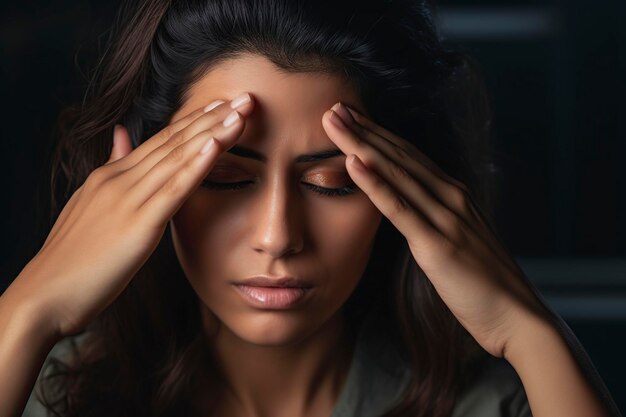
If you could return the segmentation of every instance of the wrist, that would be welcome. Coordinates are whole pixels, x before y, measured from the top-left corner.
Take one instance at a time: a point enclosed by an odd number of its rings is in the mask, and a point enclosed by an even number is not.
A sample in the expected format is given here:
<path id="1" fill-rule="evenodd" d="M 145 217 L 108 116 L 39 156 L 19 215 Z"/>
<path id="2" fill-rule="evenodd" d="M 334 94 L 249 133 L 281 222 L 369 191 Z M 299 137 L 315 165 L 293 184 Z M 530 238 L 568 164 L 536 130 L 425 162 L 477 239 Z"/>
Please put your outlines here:
<path id="1" fill-rule="evenodd" d="M 553 323 L 547 317 L 539 317 L 529 313 L 520 319 L 516 331 L 507 342 L 503 350 L 503 357 L 515 368 L 522 365 L 527 360 L 532 360 L 545 351 L 546 346 L 552 346 L 564 344 L 563 339 Z"/>
<path id="2" fill-rule="evenodd" d="M 25 285 L 19 285 L 23 282 L 18 280 L 23 278 L 24 270 L 6 290 L 0 298 L 0 317 L 5 316 L 4 324 L 10 327 L 21 336 L 28 338 L 31 342 L 41 346 L 52 346 L 63 338 L 62 337 L 50 320 L 50 315 L 46 313 L 39 302 L 21 287 Z"/>
<path id="3" fill-rule="evenodd" d="M 28 340 L 44 349 L 50 348 L 63 338 L 50 323 L 45 314 L 34 304 L 26 303 L 14 309 L 12 321 L 15 328 L 20 329 L 23 337 Z"/>
<path id="4" fill-rule="evenodd" d="M 505 347 L 503 356 L 512 366 L 519 376 L 526 392 L 533 415 L 538 416 L 555 416 L 553 415 L 608 417 L 613 406 L 603 400 L 599 394 L 602 390 L 593 379 L 602 382 L 594 369 L 585 371 L 579 361 L 590 359 L 575 356 L 568 341 L 554 316 L 541 317 L 528 314 L 524 319 Z"/>

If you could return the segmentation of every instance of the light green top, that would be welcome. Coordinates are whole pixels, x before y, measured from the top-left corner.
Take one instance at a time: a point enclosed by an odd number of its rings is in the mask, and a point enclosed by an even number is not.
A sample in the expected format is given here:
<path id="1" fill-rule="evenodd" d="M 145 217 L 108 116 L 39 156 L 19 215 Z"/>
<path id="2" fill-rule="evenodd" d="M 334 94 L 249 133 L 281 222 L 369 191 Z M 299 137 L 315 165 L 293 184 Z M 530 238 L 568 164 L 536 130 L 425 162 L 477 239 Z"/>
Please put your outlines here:
<path id="1" fill-rule="evenodd" d="M 382 335 L 380 326 L 370 317 L 359 330 L 357 341 L 346 381 L 337 403 L 330 417 L 379 417 L 386 411 L 391 409 L 396 402 L 400 400 L 409 380 L 409 370 L 387 338 Z M 452 417 L 532 417 L 521 381 L 513 368 L 504 360 L 493 357 L 489 357 L 473 380 L 457 399 Z M 45 417 L 46 412 L 32 393 L 22 417 Z M 59 343 L 50 354 L 56 356 L 64 352 L 64 347 Z"/>

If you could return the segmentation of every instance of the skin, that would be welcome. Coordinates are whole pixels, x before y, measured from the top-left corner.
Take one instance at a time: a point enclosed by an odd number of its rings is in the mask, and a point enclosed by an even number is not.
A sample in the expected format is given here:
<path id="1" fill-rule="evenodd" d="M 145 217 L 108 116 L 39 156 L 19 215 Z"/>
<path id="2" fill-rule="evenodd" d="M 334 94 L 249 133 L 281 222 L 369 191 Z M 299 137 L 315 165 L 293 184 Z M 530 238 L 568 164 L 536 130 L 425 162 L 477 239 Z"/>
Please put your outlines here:
<path id="1" fill-rule="evenodd" d="M 453 314 L 488 353 L 508 360 L 522 379 L 533 416 L 609 416 L 607 410 L 588 383 L 542 302 L 537 298 L 521 269 L 495 236 L 471 198 L 467 186 L 444 173 L 412 144 L 370 120 L 340 78 L 306 74 L 283 74 L 262 56 L 240 58 L 206 75 L 191 91 L 190 108 L 194 108 L 204 97 L 234 96 L 235 92 L 250 91 L 259 105 L 248 119 L 247 128 L 240 142 L 271 156 L 266 166 L 250 164 L 245 170 L 259 176 L 259 187 L 219 197 L 198 190 L 171 220 L 176 251 L 190 281 L 206 308 L 202 308 L 208 333 L 214 336 L 218 361 L 222 364 L 230 390 L 218 415 L 281 416 L 330 415 L 344 376 L 340 371 L 349 358 L 333 354 L 333 348 L 343 353 L 336 317 L 330 317 L 346 299 L 361 275 L 379 219 L 377 210 L 388 218 L 406 238 L 413 256 Z M 293 314 L 259 312 L 242 306 L 223 277 L 260 272 L 280 273 L 309 270 L 329 292 L 327 297 L 315 298 L 315 306 Z M 310 196 L 291 183 L 289 162 L 300 152 L 314 151 L 322 142 L 326 148 L 336 145 L 348 158 L 338 158 L 363 194 L 329 200 Z M 263 119 L 265 129 L 257 132 L 255 114 Z M 234 165 L 241 159 L 222 156 Z M 296 184 L 302 173 L 297 171 L 292 182 Z"/>
<path id="2" fill-rule="evenodd" d="M 63 208 L 42 248 L 0 297 L 0 416 L 20 416 L 46 355 L 56 342 L 83 329 L 121 293 L 158 244 L 167 226 L 172 228 L 177 255 L 199 299 L 206 333 L 212 338 L 226 384 L 219 416 L 329 416 L 345 378 L 352 348 L 344 336 L 341 307 L 358 282 L 368 258 L 374 232 L 384 214 L 406 239 L 414 258 L 456 318 L 488 353 L 509 361 L 523 382 L 533 416 L 604 417 L 612 416 L 581 371 L 571 349 L 519 267 L 490 230 L 464 184 L 447 175 L 412 144 L 370 120 L 341 78 L 311 74 L 283 74 L 260 57 L 247 56 L 225 63 L 197 83 L 169 125 L 134 150 L 124 127 L 115 130 L 110 160 L 90 174 Z M 300 311 L 260 312 L 244 306 L 230 291 L 228 282 L 261 273 L 280 274 L 305 274 L 317 284 L 315 297 Z M 240 166 L 237 176 L 250 175 L 259 181 L 249 188 L 218 192 L 198 187 L 218 162 Z M 337 187 L 335 173 L 344 169 L 360 191 L 345 197 L 323 197 L 302 186 L 302 182 L 322 181 L 326 187 Z M 214 99 L 228 100 L 247 91 L 252 101 L 237 109 L 238 119 L 230 128 L 220 124 L 233 109 L 225 103 L 208 112 L 203 107 Z M 345 155 L 306 167 L 293 164 L 295 156 L 334 146 Z M 269 156 L 265 165 L 223 153 L 238 141 Z M 199 151 L 209 145 L 207 154 Z"/>
<path id="3" fill-rule="evenodd" d="M 229 100 L 246 91 L 254 97 L 254 109 L 246 120 L 246 128 L 237 143 L 267 156 L 267 161 L 263 162 L 228 153 L 221 154 L 207 179 L 223 183 L 254 180 L 255 184 L 236 190 L 217 190 L 199 187 L 182 206 L 170 222 L 175 249 L 182 268 L 201 301 L 203 317 L 207 331 L 213 341 L 217 361 L 223 368 L 228 387 L 219 415 L 264 416 L 325 415 L 330 413 L 346 375 L 351 353 L 344 336 L 341 307 L 356 286 L 366 266 L 375 234 L 382 215 L 362 191 L 343 196 L 325 196 L 305 187 L 302 182 L 330 188 L 353 185 L 345 166 L 345 154 L 315 162 L 295 163 L 296 156 L 338 148 L 328 137 L 320 121 L 324 112 L 340 99 L 360 108 L 359 99 L 341 78 L 334 76 L 282 72 L 264 57 L 244 56 L 221 64 L 206 74 L 192 87 L 184 104 L 172 118 L 178 119 L 208 100 Z M 316 285 L 309 303 L 302 308 L 286 310 L 265 310 L 249 306 L 230 283 L 260 274 L 309 278 Z"/>

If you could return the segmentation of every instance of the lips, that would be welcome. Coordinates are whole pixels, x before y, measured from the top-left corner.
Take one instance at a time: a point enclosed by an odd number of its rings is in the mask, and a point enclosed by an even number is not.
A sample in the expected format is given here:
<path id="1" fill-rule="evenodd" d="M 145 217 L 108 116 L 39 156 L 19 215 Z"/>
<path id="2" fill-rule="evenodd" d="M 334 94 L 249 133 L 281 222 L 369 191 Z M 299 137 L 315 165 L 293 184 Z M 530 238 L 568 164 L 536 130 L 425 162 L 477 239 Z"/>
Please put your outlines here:
<path id="1" fill-rule="evenodd" d="M 281 310 L 294 308 L 302 305 L 309 298 L 314 286 L 311 282 L 305 279 L 288 276 L 282 277 L 255 276 L 239 282 L 233 283 L 237 291 L 250 306 L 257 308 L 266 309 Z"/>
<path id="2" fill-rule="evenodd" d="M 287 287 L 292 288 L 310 288 L 314 286 L 309 280 L 290 276 L 276 277 L 263 276 L 259 275 L 235 283 L 238 285 L 243 285 L 251 287 L 276 287 L 283 288 Z"/>

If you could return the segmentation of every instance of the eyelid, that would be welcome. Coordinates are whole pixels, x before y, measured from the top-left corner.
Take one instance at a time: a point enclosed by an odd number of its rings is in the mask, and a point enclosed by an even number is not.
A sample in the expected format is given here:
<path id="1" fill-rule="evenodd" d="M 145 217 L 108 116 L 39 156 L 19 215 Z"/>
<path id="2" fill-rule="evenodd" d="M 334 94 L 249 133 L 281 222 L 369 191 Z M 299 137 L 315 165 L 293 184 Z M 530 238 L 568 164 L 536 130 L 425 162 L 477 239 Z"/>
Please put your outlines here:
<path id="1" fill-rule="evenodd" d="M 303 182 L 301 185 L 324 197 L 339 197 L 354 194 L 359 190 L 355 183 L 341 187 L 333 188 L 329 188 Z M 254 183 L 254 181 L 245 181 L 225 183 L 215 182 L 204 180 L 201 185 L 206 188 L 227 191 L 236 191 L 247 187 L 250 183 Z"/>
<path id="2" fill-rule="evenodd" d="M 328 178 L 341 181 L 351 178 L 347 171 L 329 167 L 324 169 L 329 170 L 326 172 L 317 172 L 318 167 L 312 168 L 315 172 L 303 174 L 303 177 L 308 178 L 318 179 L 326 183 Z M 213 174 L 220 174 L 237 175 L 242 174 L 247 175 L 246 170 L 233 166 L 218 165 L 211 169 L 208 175 Z"/>
<path id="3" fill-rule="evenodd" d="M 308 181 L 314 181 L 317 185 L 328 188 L 334 188 L 338 186 L 343 186 L 346 182 L 351 183 L 351 178 L 347 172 L 335 172 L 329 175 L 326 175 L 322 173 L 314 173 L 303 177 Z"/>

